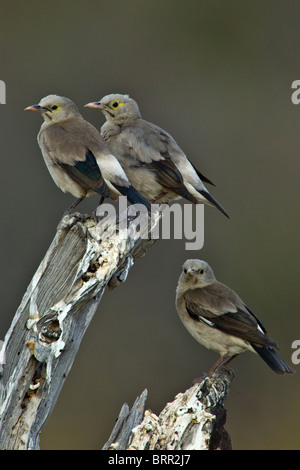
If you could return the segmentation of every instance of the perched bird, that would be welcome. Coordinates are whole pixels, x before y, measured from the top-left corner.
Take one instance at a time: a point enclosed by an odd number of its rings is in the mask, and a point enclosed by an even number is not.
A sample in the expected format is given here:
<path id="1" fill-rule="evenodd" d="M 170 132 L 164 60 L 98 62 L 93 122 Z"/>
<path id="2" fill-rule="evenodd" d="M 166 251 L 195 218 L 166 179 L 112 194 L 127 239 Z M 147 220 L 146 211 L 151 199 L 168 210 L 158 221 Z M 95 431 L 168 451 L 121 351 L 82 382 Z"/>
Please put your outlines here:
<path id="1" fill-rule="evenodd" d="M 49 95 L 42 99 L 39 104 L 28 107 L 24 110 L 36 111 L 40 112 L 44 120 L 38 135 L 38 142 L 47 167 L 55 183 L 63 192 L 67 192 L 78 198 L 67 211 L 72 209 L 83 199 L 91 194 L 98 193 L 101 197 L 100 203 L 106 198 L 117 199 L 119 195 L 126 196 L 131 204 L 140 203 L 151 209 L 149 202 L 132 186 L 118 160 L 114 156 L 102 137 L 94 126 L 83 119 L 75 104 L 68 98 L 55 95 Z"/>
<path id="2" fill-rule="evenodd" d="M 220 358 L 208 373 L 209 377 L 220 365 L 227 365 L 234 357 L 247 350 L 258 353 L 261 358 L 267 363 L 272 370 L 279 374 L 294 372 L 281 358 L 274 349 L 279 347 L 267 335 L 265 328 L 260 321 L 233 290 L 216 280 L 215 276 L 211 268 L 204 260 L 190 259 L 183 264 L 183 270 L 179 279 L 176 292 L 176 305 L 178 313 L 184 325 L 192 336 L 202 345 L 220 354 Z"/>
<path id="3" fill-rule="evenodd" d="M 204 203 L 215 206 L 224 214 L 229 217 L 224 208 L 213 198 L 204 185 L 202 181 L 213 184 L 210 180 L 201 174 L 191 163 L 171 135 L 156 125 L 142 119 L 137 103 L 129 95 L 111 94 L 106 96 L 99 101 L 86 104 L 86 107 L 101 109 L 107 120 L 101 129 L 101 133 L 111 150 L 124 168 L 128 177 L 131 182 L 145 198 L 152 202 L 158 201 L 167 203 L 182 197 L 194 203 Z"/>

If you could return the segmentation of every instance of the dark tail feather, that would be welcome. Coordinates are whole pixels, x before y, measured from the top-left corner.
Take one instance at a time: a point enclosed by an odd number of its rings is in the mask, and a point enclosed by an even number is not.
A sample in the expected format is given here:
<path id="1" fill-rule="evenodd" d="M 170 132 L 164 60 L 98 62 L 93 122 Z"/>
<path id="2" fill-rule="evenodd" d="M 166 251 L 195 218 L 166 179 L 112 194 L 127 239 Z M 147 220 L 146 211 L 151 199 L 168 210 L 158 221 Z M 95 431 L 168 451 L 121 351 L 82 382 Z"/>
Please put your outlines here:
<path id="1" fill-rule="evenodd" d="M 225 210 L 211 195 L 208 191 L 202 190 L 203 191 L 199 191 L 202 195 L 204 197 L 217 208 L 228 218 L 230 219 L 230 217 L 228 213 Z"/>
<path id="2" fill-rule="evenodd" d="M 295 372 L 295 371 L 288 366 L 285 362 L 277 353 L 272 347 L 262 347 L 256 346 L 252 344 L 253 349 L 257 352 L 262 359 L 267 363 L 272 370 L 278 374 L 282 374 L 287 373 L 291 374 Z"/>
<path id="3" fill-rule="evenodd" d="M 128 201 L 132 204 L 142 204 L 146 207 L 148 211 L 151 211 L 151 205 L 135 188 L 131 185 L 128 187 L 118 185 L 114 183 L 112 183 L 113 185 L 122 195 L 127 197 Z"/>

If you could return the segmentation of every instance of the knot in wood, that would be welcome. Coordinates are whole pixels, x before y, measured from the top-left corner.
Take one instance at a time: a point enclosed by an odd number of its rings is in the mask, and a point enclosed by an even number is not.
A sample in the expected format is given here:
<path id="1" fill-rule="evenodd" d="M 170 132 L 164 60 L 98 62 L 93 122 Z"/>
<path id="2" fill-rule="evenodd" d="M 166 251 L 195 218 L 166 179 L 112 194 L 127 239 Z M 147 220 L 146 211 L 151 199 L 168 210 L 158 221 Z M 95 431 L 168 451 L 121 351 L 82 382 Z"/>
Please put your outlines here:
<path id="1" fill-rule="evenodd" d="M 38 323 L 38 337 L 39 341 L 43 343 L 44 345 L 48 345 L 56 341 L 60 338 L 62 331 L 60 327 L 59 321 L 56 315 L 48 314 L 43 317 Z"/>

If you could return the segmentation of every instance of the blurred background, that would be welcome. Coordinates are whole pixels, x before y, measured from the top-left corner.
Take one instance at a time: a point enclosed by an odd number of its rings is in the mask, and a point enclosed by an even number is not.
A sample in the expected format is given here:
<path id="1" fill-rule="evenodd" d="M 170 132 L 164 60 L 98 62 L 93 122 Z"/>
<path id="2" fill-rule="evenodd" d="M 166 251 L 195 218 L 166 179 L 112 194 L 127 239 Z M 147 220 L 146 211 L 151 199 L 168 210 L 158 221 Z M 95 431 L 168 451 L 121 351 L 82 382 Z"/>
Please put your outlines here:
<path id="1" fill-rule="evenodd" d="M 292 82 L 300 78 L 300 1 L 256 0 L 242 2 L 231 0 L 152 0 L 26 1 L 2 1 L 0 24 L 0 79 L 6 82 L 6 105 L 0 105 L 1 122 L 0 137 L 2 165 L 1 300 L 0 340 L 4 338 L 25 290 L 50 244 L 63 213 L 74 199 L 62 193 L 54 184 L 43 161 L 36 139 L 42 121 L 40 115 L 22 111 L 50 93 L 64 95 L 75 101 L 85 118 L 99 129 L 105 120 L 101 112 L 82 107 L 112 92 L 128 93 L 137 100 L 144 118 L 159 125 L 172 134 L 194 164 L 217 185 L 210 192 L 230 213 L 231 221 L 213 208 L 205 207 L 205 243 L 201 251 L 185 251 L 185 240 L 161 240 L 133 267 L 125 284 L 111 292 L 107 291 L 83 340 L 77 357 L 54 410 L 41 436 L 41 449 L 100 449 L 108 438 L 123 402 L 131 404 L 146 387 L 149 393 L 146 407 L 159 414 L 167 402 L 190 386 L 194 378 L 208 371 L 217 358 L 216 354 L 201 347 L 182 326 L 175 310 L 175 289 L 183 262 L 188 258 L 201 258 L 209 262 L 219 280 L 232 287 L 261 319 L 272 338 L 279 343 L 281 356 L 291 364 L 292 342 L 300 337 L 299 303 L 297 293 L 299 278 L 299 187 L 300 107 L 291 103 Z M 257 355 L 246 353 L 231 363 L 236 375 L 226 403 L 228 429 L 235 449 L 300 449 L 299 366 L 294 376 L 276 376 Z M 90 198 L 79 209 L 92 211 L 98 199 Z"/>

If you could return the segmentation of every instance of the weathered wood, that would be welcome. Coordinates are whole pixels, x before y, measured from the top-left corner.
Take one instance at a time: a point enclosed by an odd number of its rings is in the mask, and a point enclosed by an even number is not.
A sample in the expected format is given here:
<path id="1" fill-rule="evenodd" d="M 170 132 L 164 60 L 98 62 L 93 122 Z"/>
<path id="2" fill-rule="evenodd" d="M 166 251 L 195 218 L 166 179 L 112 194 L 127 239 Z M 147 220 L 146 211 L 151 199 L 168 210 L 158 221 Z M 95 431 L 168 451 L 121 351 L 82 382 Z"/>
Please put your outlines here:
<path id="1" fill-rule="evenodd" d="M 138 237 L 133 218 L 126 213 L 121 215 L 113 231 L 114 220 L 96 222 L 96 217 L 74 214 L 65 216 L 59 225 L 54 239 L 32 280 L 13 319 L 0 352 L 0 449 L 39 449 L 39 436 L 54 407 L 62 387 L 72 365 L 84 334 L 99 304 L 106 287 L 113 289 L 125 280 L 132 265 L 155 243 L 156 239 Z M 223 405 L 233 376 L 226 370 L 221 368 L 212 377 L 194 385 L 184 393 L 178 394 L 172 403 L 168 403 L 158 417 L 150 411 L 144 412 L 147 390 L 138 397 L 131 410 L 125 403 L 109 439 L 102 449 L 133 450 L 166 450 L 223 449 L 231 448 L 230 438 L 223 427 L 226 415 Z M 154 230 L 162 217 L 158 212 L 140 234 Z"/>
<path id="2" fill-rule="evenodd" d="M 136 400 L 131 410 L 126 402 L 122 407 L 119 416 L 111 434 L 108 440 L 104 446 L 103 446 L 102 450 L 126 450 L 128 446 L 132 433 L 132 430 L 142 422 L 144 415 L 145 404 L 148 394 L 146 389 Z"/>
<path id="3" fill-rule="evenodd" d="M 102 449 L 109 450 L 202 450 L 228 450 L 232 448 L 230 436 L 224 428 L 226 417 L 226 412 L 224 408 L 224 402 L 228 393 L 233 376 L 232 370 L 220 368 L 210 378 L 206 377 L 200 382 L 195 384 L 184 393 L 177 394 L 173 402 L 167 404 L 158 417 L 152 411 L 146 410 L 142 418 L 141 409 L 145 405 L 146 391 L 138 398 L 130 411 L 127 404 L 123 405 L 118 419 L 109 439 Z"/>
<path id="4" fill-rule="evenodd" d="M 95 217 L 72 214 L 64 217 L 59 225 L 54 239 L 32 280 L 13 319 L 12 323 L 5 337 L 0 354 L 0 440 L 0 449 L 38 449 L 41 430 L 51 413 L 79 348 L 83 336 L 98 306 L 107 285 L 112 289 L 126 279 L 129 270 L 135 260 L 142 256 L 155 240 L 137 238 L 135 230 L 127 230 L 127 214 L 122 216 L 114 233 L 106 238 L 104 225 L 96 222 Z M 147 229 L 147 232 L 158 223 L 159 215 Z M 120 221 L 126 217 L 126 223 L 120 229 Z M 113 221 L 109 224 L 105 223 L 111 230 Z"/>

